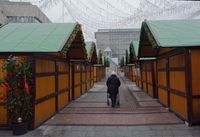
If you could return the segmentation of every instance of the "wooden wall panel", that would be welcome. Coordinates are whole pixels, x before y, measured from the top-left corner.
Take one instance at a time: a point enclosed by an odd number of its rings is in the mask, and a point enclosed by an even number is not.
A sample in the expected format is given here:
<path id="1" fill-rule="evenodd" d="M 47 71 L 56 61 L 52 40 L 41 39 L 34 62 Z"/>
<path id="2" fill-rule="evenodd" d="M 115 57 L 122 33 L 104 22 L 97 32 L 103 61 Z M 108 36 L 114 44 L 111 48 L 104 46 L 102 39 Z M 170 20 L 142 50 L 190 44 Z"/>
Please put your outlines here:
<path id="1" fill-rule="evenodd" d="M 68 96 L 68 92 L 65 92 L 61 93 L 58 97 L 58 109 L 60 110 L 69 103 Z"/>
<path id="2" fill-rule="evenodd" d="M 87 89 L 88 91 L 91 87 L 91 67 L 89 66 L 87 66 Z"/>
<path id="3" fill-rule="evenodd" d="M 87 80 L 86 82 L 87 79 L 86 78 L 87 70 L 85 65 L 82 65 L 82 82 L 81 80 L 82 84 L 82 93 L 85 93 L 87 89 L 86 90 L 87 84 Z"/>
<path id="4" fill-rule="evenodd" d="M 59 75 L 58 78 L 58 87 L 59 91 L 64 89 L 68 88 L 68 74 L 61 74 L 63 75 Z"/>
<path id="5" fill-rule="evenodd" d="M 149 84 L 148 85 L 148 93 L 152 98 L 154 96 L 153 91 L 154 93 L 153 89 L 153 86 Z"/>
<path id="6" fill-rule="evenodd" d="M 72 74 L 73 70 L 72 72 L 73 67 L 72 69 L 72 63 L 70 63 L 70 102 L 72 99 L 72 93 L 73 89 L 72 84 L 72 77 L 73 75 Z"/>
<path id="7" fill-rule="evenodd" d="M 68 63 L 66 62 L 58 62 L 58 68 L 59 72 L 68 72 Z"/>
<path id="8" fill-rule="evenodd" d="M 200 54 L 200 49 L 192 49 L 191 51 L 190 49 L 191 57 L 191 82 L 192 84 L 191 93 L 192 91 L 191 95 L 193 95 L 192 102 L 191 100 L 192 104 L 192 109 L 193 113 L 192 111 L 193 119 L 192 117 L 193 122 L 198 123 L 199 125 L 200 121 L 200 56 L 199 58 Z"/>
<path id="9" fill-rule="evenodd" d="M 85 93 L 87 91 L 86 87 L 86 83 L 84 83 L 82 87 L 82 93 Z"/>
<path id="10" fill-rule="evenodd" d="M 168 100 L 167 91 L 160 88 L 158 88 L 158 98 L 161 103 L 166 106 L 168 106 Z"/>
<path id="11" fill-rule="evenodd" d="M 200 95 L 200 59 L 199 54 L 200 56 L 200 50 L 191 50 L 191 69 L 192 73 L 191 71 L 192 75 L 192 95 Z"/>
<path id="12" fill-rule="evenodd" d="M 175 49 L 173 48 L 160 48 L 159 51 L 159 55 L 163 54 L 164 53 L 169 52 Z"/>
<path id="13" fill-rule="evenodd" d="M 36 99 L 38 99 L 42 97 L 44 97 L 55 92 L 55 76 L 47 76 L 45 77 L 37 77 L 36 80 Z"/>
<path id="14" fill-rule="evenodd" d="M 200 121 L 200 98 L 194 98 L 192 101 L 192 105 L 193 115 L 193 119 L 196 120 Z"/>
<path id="15" fill-rule="evenodd" d="M 97 82 L 97 67 L 94 66 L 93 71 L 94 82 Z"/>
<path id="16" fill-rule="evenodd" d="M 141 83 L 143 84 L 143 91 L 147 92 L 146 82 Z"/>
<path id="17" fill-rule="evenodd" d="M 146 81 L 146 72 L 144 71 L 142 71 L 142 80 L 145 81 Z"/>
<path id="18" fill-rule="evenodd" d="M 55 115 L 55 98 L 50 98 L 52 99 L 47 100 L 44 102 L 36 105 L 35 108 L 35 127 L 36 127 L 52 116 L 54 113 Z"/>
<path id="19" fill-rule="evenodd" d="M 133 81 L 136 81 L 136 70 L 135 66 L 132 67 L 133 77 Z"/>
<path id="20" fill-rule="evenodd" d="M 170 74 L 170 88 L 173 89 L 183 92 L 185 92 L 186 91 L 185 86 L 186 82 L 185 84 L 185 72 L 175 71 L 171 71 Z"/>
<path id="21" fill-rule="evenodd" d="M 166 67 L 167 60 L 164 58 L 160 59 L 158 59 L 157 62 L 157 68 L 160 69 L 165 69 Z"/>
<path id="22" fill-rule="evenodd" d="M 140 78 L 139 81 L 139 86 L 142 90 L 142 82 Z"/>
<path id="23" fill-rule="evenodd" d="M 81 76 L 80 72 L 76 73 L 74 75 L 74 83 L 75 85 L 80 84 L 81 80 Z"/>
<path id="24" fill-rule="evenodd" d="M 153 82 L 152 79 L 153 81 L 152 76 L 152 72 L 151 71 L 149 72 L 148 70 L 147 75 L 147 82 L 151 83 L 152 85 L 153 83 Z"/>
<path id="25" fill-rule="evenodd" d="M 164 87 L 168 86 L 166 85 L 167 83 L 166 78 L 166 74 L 167 76 L 166 72 L 164 72 L 158 71 L 158 85 L 162 86 L 166 86 Z"/>
<path id="26" fill-rule="evenodd" d="M 76 98 L 80 97 L 81 93 L 81 86 L 78 86 L 74 88 L 74 97 Z"/>
<path id="27" fill-rule="evenodd" d="M 180 115 L 185 118 L 187 118 L 187 101 L 185 97 L 179 96 L 173 93 L 170 93 L 170 109 L 171 109 Z"/>
<path id="28" fill-rule="evenodd" d="M 94 68 L 95 67 L 91 66 L 91 88 L 94 84 Z"/>
<path id="29" fill-rule="evenodd" d="M 172 56 L 169 58 L 169 62 L 170 68 L 178 68 L 185 67 L 185 54 L 180 54 Z"/>
<path id="30" fill-rule="evenodd" d="M 35 63 L 36 67 L 36 73 L 45 72 L 54 72 L 55 70 L 55 66 L 54 61 L 42 59 L 36 59 L 36 65 Z"/>

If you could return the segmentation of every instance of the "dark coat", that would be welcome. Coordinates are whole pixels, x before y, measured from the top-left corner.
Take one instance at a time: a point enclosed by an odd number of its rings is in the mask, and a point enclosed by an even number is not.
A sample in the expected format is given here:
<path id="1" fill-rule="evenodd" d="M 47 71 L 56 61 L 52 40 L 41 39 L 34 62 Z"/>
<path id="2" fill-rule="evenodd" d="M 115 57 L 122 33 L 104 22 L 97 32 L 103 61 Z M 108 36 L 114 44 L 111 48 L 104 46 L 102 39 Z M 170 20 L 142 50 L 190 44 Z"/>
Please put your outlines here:
<path id="1" fill-rule="evenodd" d="M 119 91 L 118 88 L 120 87 L 121 83 L 119 79 L 116 75 L 111 75 L 108 79 L 106 83 L 106 84 L 108 88 L 108 93 L 110 93 L 112 95 L 117 95 Z"/>

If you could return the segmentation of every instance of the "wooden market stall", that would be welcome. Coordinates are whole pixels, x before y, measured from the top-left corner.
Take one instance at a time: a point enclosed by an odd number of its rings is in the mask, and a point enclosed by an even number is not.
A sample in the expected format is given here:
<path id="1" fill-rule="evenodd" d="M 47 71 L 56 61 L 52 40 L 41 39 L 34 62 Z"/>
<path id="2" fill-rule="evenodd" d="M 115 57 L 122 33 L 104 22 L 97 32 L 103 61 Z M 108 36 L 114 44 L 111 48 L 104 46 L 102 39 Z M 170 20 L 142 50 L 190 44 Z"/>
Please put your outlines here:
<path id="1" fill-rule="evenodd" d="M 97 57 L 96 46 L 94 42 L 90 41 L 86 42 L 84 43 L 86 43 L 87 57 L 88 61 L 87 66 L 87 72 L 86 70 L 87 74 L 86 73 L 87 77 L 87 90 L 91 88 L 93 86 L 94 82 L 94 74 L 93 70 L 94 72 L 93 68 L 94 69 L 93 65 L 97 63 Z"/>
<path id="2" fill-rule="evenodd" d="M 156 85 L 156 89 L 158 92 L 158 98 L 160 102 L 174 112 L 179 116 L 190 124 L 200 123 L 200 88 L 199 79 L 200 75 L 199 71 L 200 55 L 200 41 L 199 37 L 200 33 L 200 20 L 166 20 L 164 21 L 144 21 L 142 24 L 140 42 L 139 53 L 139 57 L 145 58 L 146 57 L 156 57 L 156 75 L 157 79 Z"/>
<path id="3" fill-rule="evenodd" d="M 126 57 L 127 62 L 126 63 L 124 73 L 125 71 L 125 76 L 129 78 L 130 80 L 136 82 L 136 63 L 135 65 L 136 61 L 134 59 L 134 47 L 132 46 L 134 46 L 132 42 L 131 43 L 128 50 L 126 51 L 128 51 L 128 55 L 127 56 L 129 57 Z"/>
<path id="4" fill-rule="evenodd" d="M 156 93 L 154 89 L 155 89 L 155 58 L 138 58 L 139 44 L 139 42 L 137 41 L 135 41 L 131 43 L 129 49 L 129 63 L 133 63 L 131 64 L 129 64 L 125 67 L 128 67 L 128 74 L 126 74 L 128 78 L 136 82 L 136 85 L 142 89 L 143 91 L 147 92 L 150 96 L 155 97 L 156 97 Z"/>
<path id="5" fill-rule="evenodd" d="M 94 67 L 94 82 L 97 82 L 102 80 L 105 76 L 105 66 L 102 64 L 95 64 Z"/>
<path id="6" fill-rule="evenodd" d="M 144 91 L 148 94 L 153 97 L 157 97 L 157 92 L 155 88 L 155 82 L 156 70 L 155 72 L 156 67 L 155 64 L 156 66 L 155 59 L 153 58 L 143 58 L 139 59 L 140 68 L 142 85 L 141 84 L 143 91 Z"/>
<path id="7" fill-rule="evenodd" d="M 133 49 L 134 53 L 133 51 L 133 56 L 131 57 L 135 65 L 136 74 L 135 75 L 135 79 L 136 85 L 142 89 L 143 88 L 142 85 L 142 81 L 141 72 L 140 59 L 139 61 L 138 56 L 139 42 L 137 41 L 133 41 L 131 45 L 133 45 Z"/>
<path id="8" fill-rule="evenodd" d="M 27 23 L 19 24 L 8 24 L 0 28 L 0 34 L 1 38 L 0 43 L 0 50 L 1 54 L 0 59 L 1 65 L 7 57 L 11 55 L 15 56 L 19 58 L 24 58 L 31 62 L 31 72 L 33 75 L 32 81 L 33 81 L 32 85 L 31 93 L 33 97 L 33 114 L 32 121 L 28 121 L 32 129 L 38 126 L 48 119 L 65 106 L 69 103 L 74 92 L 72 85 L 74 85 L 70 79 L 74 74 L 69 72 L 73 72 L 70 67 L 73 64 L 70 64 L 70 59 L 76 60 L 77 58 L 84 60 L 86 57 L 86 52 L 80 24 L 76 23 L 60 23 L 29 24 Z M 3 127 L 8 126 L 7 111 L 5 108 L 4 102 L 0 102 L 0 126 Z M 4 75 L 1 69 L 0 74 L 1 79 Z M 0 93 L 5 93 L 4 89 L 0 88 Z M 78 79 L 75 75 L 74 79 Z"/>
<path id="9" fill-rule="evenodd" d="M 97 56 L 97 64 L 94 64 L 93 68 L 94 66 L 93 70 L 94 74 L 93 73 L 94 77 L 93 75 L 94 79 L 94 82 L 97 82 L 101 80 L 105 77 L 105 67 L 103 63 L 103 57 L 100 49 Z"/>
<path id="10" fill-rule="evenodd" d="M 128 64 L 124 66 L 125 70 L 124 69 L 125 75 L 125 76 L 131 80 L 131 81 L 135 82 L 136 80 L 136 69 L 135 64 Z"/>

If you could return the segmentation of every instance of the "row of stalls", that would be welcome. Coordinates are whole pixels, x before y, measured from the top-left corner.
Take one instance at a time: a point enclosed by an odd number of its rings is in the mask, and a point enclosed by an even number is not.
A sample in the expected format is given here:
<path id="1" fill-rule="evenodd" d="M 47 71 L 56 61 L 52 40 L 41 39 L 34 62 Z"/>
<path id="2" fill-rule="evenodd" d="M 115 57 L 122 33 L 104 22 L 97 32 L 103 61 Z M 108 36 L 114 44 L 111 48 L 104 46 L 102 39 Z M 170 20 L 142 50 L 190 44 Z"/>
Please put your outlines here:
<path id="1" fill-rule="evenodd" d="M 136 64 L 133 62 L 135 62 L 135 58 L 133 52 L 134 54 L 134 47 L 136 46 L 133 46 L 133 42 L 132 41 L 128 50 L 127 48 L 127 53 L 128 53 L 125 58 L 126 61 L 125 62 L 126 65 L 124 67 L 124 72 L 125 76 L 131 80 L 132 81 L 136 82 Z"/>
<path id="2" fill-rule="evenodd" d="M 133 42 L 134 52 L 134 63 L 136 67 L 136 83 L 142 90 L 146 92 L 151 96 L 159 99 L 157 100 L 176 114 L 190 125 L 195 124 L 200 124 L 200 79 L 199 81 L 200 73 L 200 58 L 200 38 L 199 40 L 200 32 L 200 20 L 167 20 L 163 21 L 144 21 L 142 25 L 139 44 L 138 42 Z"/>
<path id="3" fill-rule="evenodd" d="M 89 42 L 84 43 L 84 40 L 82 32 L 81 25 L 77 23 L 56 23 L 34 24 L 15 24 L 8 24 L 0 28 L 0 62 L 2 65 L 4 61 L 11 54 L 19 59 L 24 58 L 31 62 L 31 73 L 33 74 L 32 83 L 31 93 L 33 97 L 33 117 L 30 123 L 32 129 L 33 129 L 40 125 L 48 119 L 58 112 L 64 107 L 71 101 L 79 97 L 84 93 L 90 89 L 96 81 L 93 77 L 102 71 L 99 72 L 99 67 L 93 67 L 97 62 L 97 56 L 95 43 Z M 4 102 L 0 101 L 0 127 L 4 127 L 8 126 L 7 111 Z M 6 93 L 4 89 L 1 86 L 0 89 L 1 95 Z M 0 79 L 6 74 L 0 70 Z M 103 73 L 100 77 L 99 80 L 105 76 Z M 102 65 L 101 68 L 103 71 L 104 67 Z"/>

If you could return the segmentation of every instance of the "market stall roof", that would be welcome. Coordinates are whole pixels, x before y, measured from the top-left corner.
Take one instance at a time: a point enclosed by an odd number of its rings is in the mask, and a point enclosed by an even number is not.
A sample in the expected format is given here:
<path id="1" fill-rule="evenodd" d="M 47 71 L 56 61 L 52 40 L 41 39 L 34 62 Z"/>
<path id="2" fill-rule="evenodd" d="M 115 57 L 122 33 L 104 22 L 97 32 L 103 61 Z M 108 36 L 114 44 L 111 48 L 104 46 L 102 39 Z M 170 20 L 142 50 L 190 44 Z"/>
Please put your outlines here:
<path id="1" fill-rule="evenodd" d="M 88 55 L 90 55 L 92 50 L 93 44 L 95 44 L 91 41 L 86 41 L 85 44 L 86 50 Z"/>
<path id="2" fill-rule="evenodd" d="M 133 44 L 134 53 L 137 60 L 138 56 L 139 46 L 139 41 L 134 41 L 132 42 Z"/>
<path id="3" fill-rule="evenodd" d="M 97 63 L 97 59 L 96 46 L 94 42 L 92 41 L 86 41 L 85 44 L 86 49 L 88 57 L 88 61 L 93 63 Z"/>
<path id="4" fill-rule="evenodd" d="M 61 51 L 70 46 L 77 32 L 80 27 L 81 26 L 77 23 L 12 23 L 4 25 L 0 29 L 0 52 L 56 52 Z"/>
<path id="5" fill-rule="evenodd" d="M 199 40 L 200 32 L 200 20 L 159 20 L 155 21 L 144 21 L 142 24 L 140 39 L 139 56 L 143 57 L 156 56 L 156 48 L 164 47 L 165 48 L 170 48 L 189 47 L 193 47 L 200 46 L 200 38 Z"/>

